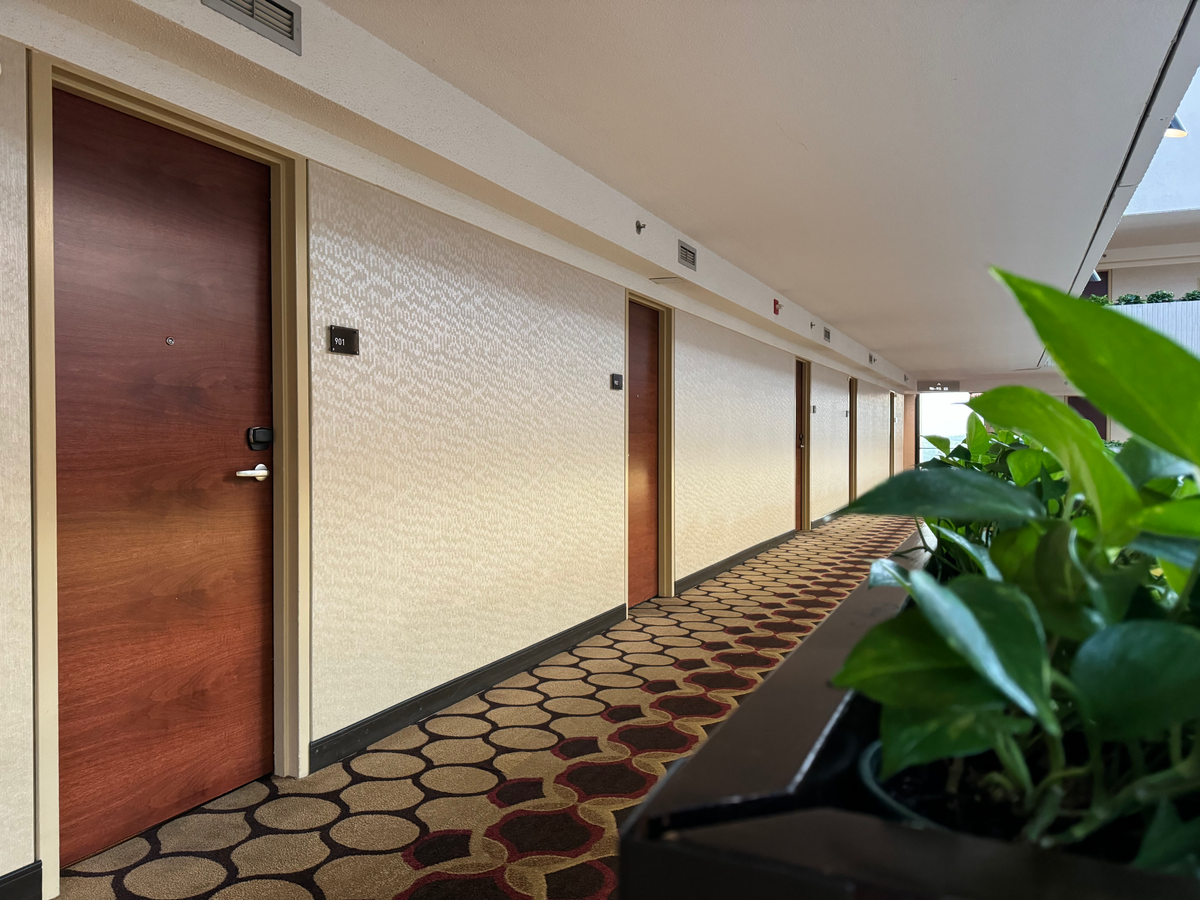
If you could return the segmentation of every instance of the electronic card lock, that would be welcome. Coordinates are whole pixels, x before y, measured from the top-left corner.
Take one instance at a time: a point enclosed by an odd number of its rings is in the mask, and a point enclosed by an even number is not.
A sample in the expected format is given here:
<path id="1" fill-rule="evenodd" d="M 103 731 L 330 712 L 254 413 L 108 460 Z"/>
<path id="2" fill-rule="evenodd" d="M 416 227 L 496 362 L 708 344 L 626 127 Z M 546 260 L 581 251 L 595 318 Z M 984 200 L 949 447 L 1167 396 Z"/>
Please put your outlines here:
<path id="1" fill-rule="evenodd" d="M 247 430 L 247 440 L 250 451 L 261 451 L 270 449 L 273 439 L 273 432 L 271 428 L 261 427 L 252 427 Z"/>

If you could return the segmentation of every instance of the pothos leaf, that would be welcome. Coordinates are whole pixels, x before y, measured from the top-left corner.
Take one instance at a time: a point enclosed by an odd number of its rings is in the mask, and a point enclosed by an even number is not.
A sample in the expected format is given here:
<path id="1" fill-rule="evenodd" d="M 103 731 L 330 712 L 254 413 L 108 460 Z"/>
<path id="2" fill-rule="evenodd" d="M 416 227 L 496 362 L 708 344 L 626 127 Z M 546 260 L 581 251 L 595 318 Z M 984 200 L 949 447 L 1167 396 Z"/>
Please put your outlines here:
<path id="1" fill-rule="evenodd" d="M 1013 428 L 1037 439 L 1057 458 L 1068 474 L 1072 488 L 1083 493 L 1094 510 L 1102 533 L 1111 545 L 1121 545 L 1137 532 L 1130 522 L 1142 506 L 1135 488 L 1105 446 L 1094 426 L 1061 401 L 1035 389 L 1021 386 L 1007 386 L 992 390 L 971 401 L 969 405 L 993 423 Z"/>
<path id="2" fill-rule="evenodd" d="M 1052 734 L 1061 734 L 1061 729 L 1049 700 L 1049 665 L 1041 623 L 1030 600 L 1015 586 L 991 581 L 981 576 L 961 576 L 945 587 L 923 571 L 907 572 L 896 566 L 893 574 L 904 584 L 932 626 L 953 650 L 965 658 L 975 671 L 1026 713 L 1035 718 Z"/>
<path id="3" fill-rule="evenodd" d="M 928 523 L 928 527 L 942 540 L 952 544 L 957 547 L 971 559 L 985 576 L 994 581 L 1003 581 L 1003 577 L 998 569 L 991 559 L 985 546 L 971 542 L 955 531 L 938 525 L 934 523 Z"/>

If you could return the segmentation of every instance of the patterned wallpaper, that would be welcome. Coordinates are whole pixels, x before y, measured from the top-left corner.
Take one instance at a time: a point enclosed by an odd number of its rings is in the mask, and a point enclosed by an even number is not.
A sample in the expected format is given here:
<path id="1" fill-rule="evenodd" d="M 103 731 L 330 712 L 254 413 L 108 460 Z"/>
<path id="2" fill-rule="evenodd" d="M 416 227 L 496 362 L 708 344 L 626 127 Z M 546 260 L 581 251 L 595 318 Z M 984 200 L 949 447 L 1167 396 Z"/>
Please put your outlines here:
<path id="1" fill-rule="evenodd" d="M 795 356 L 691 315 L 677 311 L 675 322 L 675 474 L 676 580 L 686 576 L 763 541 L 795 528 L 794 489 Z"/>
<path id="2" fill-rule="evenodd" d="M 320 737 L 624 603 L 624 393 L 609 391 L 608 375 L 624 368 L 624 290 L 596 277 L 334 170 L 310 163 L 310 214 L 313 524 L 312 678 L 313 737 Z M 361 329 L 361 356 L 334 355 L 326 350 L 330 323 Z"/>
<path id="3" fill-rule="evenodd" d="M 889 477 L 890 419 L 890 390 L 859 380 L 858 396 L 857 437 L 857 489 L 860 496 Z"/>
<path id="4" fill-rule="evenodd" d="M 835 511 L 848 503 L 849 481 L 849 420 L 846 414 L 849 408 L 849 383 L 847 375 L 814 363 L 810 366 L 811 376 L 811 403 L 817 410 L 810 413 L 809 457 L 810 477 L 810 517 L 816 519 Z"/>
<path id="5" fill-rule="evenodd" d="M 29 347 L 22 338 L 0 341 L 0 823 L 0 876 L 34 860 L 33 656 L 29 377 Z M 26 135 L 25 52 L 23 45 L 0 38 L 0 282 L 0 335 L 23 336 L 29 332 Z"/>

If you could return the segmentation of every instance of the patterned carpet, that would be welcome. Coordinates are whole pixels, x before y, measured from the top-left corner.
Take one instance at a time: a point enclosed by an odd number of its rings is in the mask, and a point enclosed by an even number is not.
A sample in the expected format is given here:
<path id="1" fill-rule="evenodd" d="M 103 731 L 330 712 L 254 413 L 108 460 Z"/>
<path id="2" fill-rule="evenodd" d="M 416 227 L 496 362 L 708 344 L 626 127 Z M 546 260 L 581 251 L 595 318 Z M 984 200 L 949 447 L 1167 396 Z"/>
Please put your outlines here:
<path id="1" fill-rule="evenodd" d="M 911 520 L 844 517 L 794 539 L 677 597 L 637 605 L 630 619 L 545 663 L 382 740 L 363 753 L 300 780 L 264 778 L 63 871 L 65 900 L 179 900 L 194 897 L 246 900 L 597 900 L 615 896 L 618 826 L 673 761 L 689 753 L 865 575 L 871 559 L 889 554 L 912 530 Z"/>

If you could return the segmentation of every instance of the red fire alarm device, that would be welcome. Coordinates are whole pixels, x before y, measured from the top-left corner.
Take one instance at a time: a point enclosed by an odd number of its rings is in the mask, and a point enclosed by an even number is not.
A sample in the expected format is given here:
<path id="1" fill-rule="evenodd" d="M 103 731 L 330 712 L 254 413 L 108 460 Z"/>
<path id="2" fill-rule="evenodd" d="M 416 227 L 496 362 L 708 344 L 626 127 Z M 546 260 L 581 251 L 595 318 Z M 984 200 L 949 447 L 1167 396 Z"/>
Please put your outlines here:
<path id="1" fill-rule="evenodd" d="M 773 310 L 775 315 L 779 315 L 781 309 L 781 305 L 778 299 L 773 299 Z"/>

